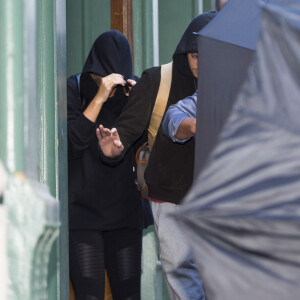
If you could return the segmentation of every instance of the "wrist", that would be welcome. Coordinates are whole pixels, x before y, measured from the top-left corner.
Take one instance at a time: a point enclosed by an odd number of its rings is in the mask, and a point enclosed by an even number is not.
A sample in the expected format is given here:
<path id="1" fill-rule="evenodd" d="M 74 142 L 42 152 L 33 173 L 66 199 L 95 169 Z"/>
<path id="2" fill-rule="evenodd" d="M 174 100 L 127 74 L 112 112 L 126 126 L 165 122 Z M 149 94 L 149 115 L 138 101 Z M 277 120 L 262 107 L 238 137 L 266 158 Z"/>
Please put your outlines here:
<path id="1" fill-rule="evenodd" d="M 101 105 L 101 106 L 105 103 L 107 99 L 102 96 L 101 94 L 97 93 L 94 99 L 93 100 L 96 105 Z"/>

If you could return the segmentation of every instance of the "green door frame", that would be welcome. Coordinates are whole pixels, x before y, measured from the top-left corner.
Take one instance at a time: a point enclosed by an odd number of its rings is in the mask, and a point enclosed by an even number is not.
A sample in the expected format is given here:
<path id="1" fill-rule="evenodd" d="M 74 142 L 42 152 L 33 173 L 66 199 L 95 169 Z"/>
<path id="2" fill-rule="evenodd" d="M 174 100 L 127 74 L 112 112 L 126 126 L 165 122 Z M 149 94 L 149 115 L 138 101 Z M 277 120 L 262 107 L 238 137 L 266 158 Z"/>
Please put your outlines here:
<path id="1" fill-rule="evenodd" d="M 66 47 L 66 0 L 56 0 L 56 70 L 57 78 L 56 85 L 57 89 L 56 114 L 56 164 L 56 185 L 57 189 L 56 196 L 59 200 L 60 221 L 61 223 L 59 238 L 60 252 L 59 250 L 60 272 L 60 300 L 69 299 L 69 259 L 68 220 L 68 179 L 67 175 L 68 171 L 67 148 L 67 84 Z"/>

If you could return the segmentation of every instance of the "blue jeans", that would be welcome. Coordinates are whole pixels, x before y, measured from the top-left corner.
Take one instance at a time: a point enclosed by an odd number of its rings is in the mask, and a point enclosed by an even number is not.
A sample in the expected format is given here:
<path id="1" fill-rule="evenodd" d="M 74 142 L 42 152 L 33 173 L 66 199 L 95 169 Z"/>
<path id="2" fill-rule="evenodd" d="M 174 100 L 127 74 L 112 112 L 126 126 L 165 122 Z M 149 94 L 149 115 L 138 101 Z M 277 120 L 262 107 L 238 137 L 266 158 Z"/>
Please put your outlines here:
<path id="1" fill-rule="evenodd" d="M 154 223 L 158 242 L 159 255 L 165 276 L 168 289 L 171 300 L 205 300 L 205 298 L 200 277 L 195 264 L 192 258 L 192 254 L 183 234 L 180 229 L 175 219 L 169 216 L 170 213 L 176 212 L 179 207 L 178 205 L 166 202 L 162 203 L 152 202 L 152 210 L 154 219 Z"/>

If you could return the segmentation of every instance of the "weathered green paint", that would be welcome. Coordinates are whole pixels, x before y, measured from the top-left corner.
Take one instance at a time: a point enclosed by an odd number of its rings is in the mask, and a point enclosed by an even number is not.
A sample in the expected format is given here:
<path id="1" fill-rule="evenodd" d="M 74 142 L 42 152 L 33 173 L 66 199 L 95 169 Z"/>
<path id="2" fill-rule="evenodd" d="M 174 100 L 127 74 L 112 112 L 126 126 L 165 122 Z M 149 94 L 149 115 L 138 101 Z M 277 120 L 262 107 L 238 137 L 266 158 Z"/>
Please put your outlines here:
<path id="1" fill-rule="evenodd" d="M 57 230 L 56 234 L 51 241 L 51 245 L 48 246 L 47 251 L 48 257 L 48 261 L 45 261 L 47 268 L 48 272 L 47 275 L 47 296 L 49 300 L 50 300 L 69 299 L 67 298 L 62 298 L 60 294 L 60 290 L 62 286 L 61 282 L 60 281 L 60 275 L 59 273 L 61 264 L 62 265 L 64 265 L 64 262 L 61 262 L 59 253 L 60 249 L 59 236 L 61 229 L 60 229 L 58 230 Z M 64 294 L 68 294 L 68 286 L 64 286 L 65 289 Z"/>
<path id="2" fill-rule="evenodd" d="M 0 64 L 2 75 L 0 81 L 0 107 L 1 159 L 9 172 L 9 181 L 4 193 L 3 204 L 7 212 L 7 228 L 8 280 L 7 299 L 13 300 L 47 299 L 46 287 L 47 283 L 49 253 L 52 246 L 52 241 L 47 241 L 47 247 L 42 248 L 42 261 L 36 261 L 35 251 L 43 236 L 50 231 L 53 241 L 53 233 L 57 232 L 58 222 L 58 216 L 57 201 L 51 197 L 45 186 L 36 182 L 38 169 L 34 158 L 37 154 L 38 137 L 34 128 L 38 127 L 37 121 L 36 68 L 36 0 L 24 1 L 0 1 L 0 27 L 1 41 Z M 19 172 L 23 173 L 22 180 L 14 175 Z M 42 297 L 36 295 L 41 292 Z"/>
<path id="3" fill-rule="evenodd" d="M 24 51 L 23 32 L 23 0 L 0 1 L 0 4 L 0 58 L 0 68 L 1 72 L 0 81 L 0 141 L 0 158 L 3 162 L 5 166 L 10 173 L 19 172 L 24 172 L 25 168 L 24 157 L 24 133 L 23 135 L 24 107 L 23 99 L 24 91 L 23 68 L 23 55 Z"/>
<path id="4" fill-rule="evenodd" d="M 212 9 L 213 9 L 212 0 L 203 0 L 203 11 L 206 12 L 204 11 L 208 11 Z"/>
<path id="5" fill-rule="evenodd" d="M 25 172 L 27 179 L 36 182 L 38 181 L 39 165 L 38 155 L 39 151 L 38 125 L 38 111 L 37 88 L 37 20 L 37 0 L 26 0 L 24 3 L 24 47 L 24 82 L 25 86 L 24 101 L 24 133 L 25 155 L 25 166 L 26 164 Z"/>
<path id="6" fill-rule="evenodd" d="M 110 0 L 88 0 L 90 1 L 82 0 L 83 24 L 83 35 L 84 39 L 83 56 L 83 62 L 88 55 L 92 45 L 96 38 L 102 33 L 110 29 Z"/>
<path id="7" fill-rule="evenodd" d="M 161 298 L 156 298 L 156 255 L 155 238 L 153 225 L 143 232 L 143 243 L 142 266 L 142 271 L 141 286 L 142 284 L 141 293 L 141 299 L 146 300 L 155 300 Z"/>
<path id="8" fill-rule="evenodd" d="M 55 155 L 56 165 L 56 197 L 59 201 L 60 220 L 61 224 L 59 234 L 59 238 L 56 250 L 57 259 L 56 264 L 59 270 L 59 295 L 58 299 L 62 300 L 69 299 L 69 255 L 68 224 L 68 163 L 67 146 L 68 142 L 67 137 L 67 68 L 66 56 L 67 54 L 66 47 L 66 0 L 56 0 L 56 5 L 55 10 L 56 20 L 55 27 L 56 31 L 55 40 L 55 74 L 57 74 L 56 81 L 56 109 L 55 118 L 56 122 L 55 141 L 56 151 Z"/>
<path id="9" fill-rule="evenodd" d="M 110 29 L 110 0 L 91 0 L 87 1 L 81 0 L 67 0 L 67 77 L 81 72 L 86 58 L 95 39 L 102 33 Z M 152 38 L 153 34 L 152 27 L 152 1 L 146 0 L 133 0 L 134 40 L 134 70 L 136 75 L 141 75 L 142 71 L 147 68 L 153 66 L 153 43 Z"/>
<path id="10" fill-rule="evenodd" d="M 67 77 L 81 72 L 86 58 L 95 39 L 102 33 L 110 29 L 110 0 L 70 0 L 66 0 L 67 8 L 66 14 L 67 18 Z"/>
<path id="11" fill-rule="evenodd" d="M 142 263 L 141 300 L 168 300 L 169 298 L 164 276 L 160 262 L 158 260 L 158 255 L 157 251 L 155 234 L 154 230 L 154 226 L 150 226 L 150 227 L 143 231 L 143 246 Z"/>
<path id="12" fill-rule="evenodd" d="M 56 28 L 55 24 L 56 20 L 55 2 L 51 0 L 41 0 L 37 2 L 37 13 L 38 17 L 37 24 L 37 74 L 38 80 L 37 91 L 39 103 L 39 118 L 38 122 L 39 134 L 39 165 L 40 169 L 39 180 L 48 186 L 52 196 L 57 198 L 56 173 L 57 164 L 56 153 L 56 131 L 57 123 L 55 114 L 56 112 L 56 78 L 55 55 L 56 51 L 55 46 L 56 32 Z M 50 249 L 47 250 L 49 256 L 46 267 L 48 271 L 47 282 L 47 293 L 48 299 L 59 299 L 59 285 L 58 281 L 59 275 L 59 255 L 57 255 L 59 248 L 56 235 L 55 239 L 52 241 Z"/>
<path id="13" fill-rule="evenodd" d="M 39 122 L 38 126 L 39 130 L 40 147 L 39 151 L 40 171 L 40 182 L 47 184 L 52 195 L 55 196 L 56 191 L 55 172 L 55 165 L 54 161 L 55 155 L 55 147 L 56 143 L 55 138 L 55 104 L 56 98 L 55 91 L 56 79 L 54 59 L 55 50 L 54 45 L 55 34 L 54 30 L 55 16 L 55 6 L 53 0 L 39 0 L 37 3 L 38 20 L 37 25 L 37 48 L 38 50 L 37 55 L 38 65 L 37 72 L 38 84 L 37 89 L 39 104 Z"/>
<path id="14" fill-rule="evenodd" d="M 39 110 L 39 129 L 40 149 L 39 153 L 40 161 L 40 181 L 48 186 L 52 195 L 59 200 L 61 224 L 59 234 L 53 242 L 49 251 L 49 261 L 47 262 L 48 272 L 48 299 L 68 299 L 68 283 L 69 279 L 68 264 L 68 228 L 67 169 L 67 140 L 66 117 L 66 14 L 65 1 L 41 0 L 38 4 L 38 88 Z"/>
<path id="15" fill-rule="evenodd" d="M 172 6 L 169 1 L 159 1 L 159 58 L 160 64 L 168 63 L 172 60 L 172 56 L 181 37 L 186 28 L 190 22 L 195 16 L 199 14 L 199 2 L 196 0 L 172 0 Z"/>
<path id="16" fill-rule="evenodd" d="M 133 22 L 134 44 L 134 71 L 137 76 L 140 76 L 144 70 L 148 68 L 153 66 L 153 31 L 152 8 L 152 1 L 146 0 L 133 0 Z"/>
<path id="17" fill-rule="evenodd" d="M 40 184 L 21 180 L 11 174 L 8 179 L 8 183 L 4 193 L 4 207 L 6 208 L 7 224 L 7 259 L 8 271 L 7 300 L 43 300 L 56 300 L 56 297 L 49 298 L 47 291 L 48 265 L 50 250 L 58 232 L 58 208 L 57 201 L 49 195 L 45 186 Z"/>

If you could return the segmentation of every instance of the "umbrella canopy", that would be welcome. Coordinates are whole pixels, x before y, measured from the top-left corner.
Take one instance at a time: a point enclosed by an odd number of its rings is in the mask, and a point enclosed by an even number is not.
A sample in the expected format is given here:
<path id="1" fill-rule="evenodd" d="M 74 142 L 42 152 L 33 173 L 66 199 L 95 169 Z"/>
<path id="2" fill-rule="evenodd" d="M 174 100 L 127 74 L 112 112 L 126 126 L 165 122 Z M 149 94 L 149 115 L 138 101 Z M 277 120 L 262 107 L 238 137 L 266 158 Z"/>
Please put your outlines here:
<path id="1" fill-rule="evenodd" d="M 262 8 L 262 28 L 256 54 L 248 72 L 247 78 L 238 95 L 237 100 L 220 136 L 219 143 L 213 151 L 209 162 L 203 172 L 197 177 L 191 190 L 184 201 L 176 217 L 180 222 L 195 255 L 195 259 L 202 277 L 207 300 L 300 300 L 300 294 L 300 70 L 300 5 L 283 5 L 269 4 Z"/>
<path id="2" fill-rule="evenodd" d="M 256 49 L 257 40 L 260 32 L 261 10 L 256 0 L 229 0 L 220 12 L 204 29 L 199 32 L 198 42 L 199 56 L 198 95 L 197 118 L 197 131 L 195 165 L 195 175 L 199 174 L 207 162 L 210 153 L 216 144 L 224 124 L 229 115 L 239 90 L 244 80 Z M 260 3 L 285 3 L 296 2 L 297 0 L 265 0 Z"/>

